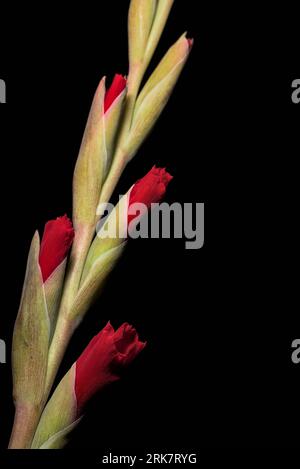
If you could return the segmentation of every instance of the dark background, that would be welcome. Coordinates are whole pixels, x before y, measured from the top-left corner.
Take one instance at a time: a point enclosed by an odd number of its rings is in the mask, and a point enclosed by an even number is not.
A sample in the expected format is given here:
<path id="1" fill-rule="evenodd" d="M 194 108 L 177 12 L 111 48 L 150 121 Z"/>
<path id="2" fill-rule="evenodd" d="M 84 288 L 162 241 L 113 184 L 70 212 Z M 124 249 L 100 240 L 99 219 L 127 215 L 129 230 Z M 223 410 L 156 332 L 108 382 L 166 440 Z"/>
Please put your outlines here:
<path id="1" fill-rule="evenodd" d="M 200 2 L 177 0 L 151 67 L 155 65 L 169 46 L 186 30 L 196 40 L 191 56 L 173 95 L 154 131 L 124 173 L 115 194 L 123 193 L 154 164 L 165 166 L 175 176 L 165 199 L 170 202 L 205 202 L 205 246 L 198 251 L 186 251 L 182 240 L 130 240 L 127 250 L 108 282 L 104 293 L 74 337 L 60 373 L 60 378 L 82 351 L 89 339 L 111 319 L 115 327 L 125 320 L 135 325 L 149 345 L 123 381 L 94 400 L 80 428 L 75 432 L 67 458 L 95 457 L 112 450 L 126 454 L 146 448 L 171 452 L 182 449 L 202 451 L 230 448 L 299 448 L 299 384 L 300 366 L 291 362 L 291 342 L 300 335 L 298 306 L 295 300 L 297 259 L 298 177 L 296 167 L 298 155 L 300 106 L 291 102 L 291 82 L 300 76 L 299 51 L 299 26 L 294 8 L 263 11 L 261 6 L 218 7 Z M 107 2 L 84 2 L 65 11 L 56 3 L 3 12 L 3 28 L 0 34 L 0 77 L 7 82 L 7 104 L 0 106 L 2 261 L 0 335 L 9 348 L 21 290 L 29 244 L 35 228 L 41 230 L 47 220 L 66 213 L 71 216 L 71 184 L 72 174 L 93 93 L 104 73 L 110 81 L 115 72 L 127 73 L 126 27 L 128 2 L 115 0 Z M 9 362 L 0 366 L 0 444 L 3 449 L 7 446 L 13 415 Z M 2 461 L 13 458 L 25 461 L 43 456 L 9 456 L 2 450 Z M 63 451 L 56 458 L 65 458 Z"/>

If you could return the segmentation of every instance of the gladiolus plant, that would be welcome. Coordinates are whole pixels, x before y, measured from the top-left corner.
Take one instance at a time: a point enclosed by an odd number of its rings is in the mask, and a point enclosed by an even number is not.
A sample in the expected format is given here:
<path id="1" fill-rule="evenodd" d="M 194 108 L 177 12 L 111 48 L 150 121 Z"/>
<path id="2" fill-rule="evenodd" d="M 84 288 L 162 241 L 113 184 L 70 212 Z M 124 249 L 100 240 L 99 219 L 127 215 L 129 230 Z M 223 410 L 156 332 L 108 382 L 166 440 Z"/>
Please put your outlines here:
<path id="1" fill-rule="evenodd" d="M 134 327 L 126 323 L 115 331 L 110 322 L 91 341 L 51 394 L 55 378 L 72 335 L 86 315 L 91 304 L 98 298 L 106 279 L 125 248 L 130 231 L 144 213 L 135 209 L 141 203 L 146 211 L 163 198 L 172 177 L 165 169 L 154 167 L 144 176 L 130 187 L 106 220 L 102 220 L 101 206 L 108 202 L 124 169 L 136 154 L 166 105 L 190 53 L 193 42 L 183 34 L 167 52 L 143 86 L 143 78 L 158 44 L 173 4 L 175 0 L 131 0 L 128 21 L 129 55 L 129 68 L 127 76 L 116 74 L 107 90 L 106 79 L 102 77 L 94 96 L 75 167 L 73 179 L 73 208 L 72 221 L 65 215 L 46 223 L 42 239 L 36 231 L 31 243 L 20 305 L 14 329 L 12 351 L 13 390 L 15 417 L 9 448 L 62 448 L 70 438 L 71 430 L 79 423 L 88 402 L 95 394 L 119 379 L 133 360 L 144 350 L 146 343 L 141 341 Z M 113 220 L 118 220 L 119 232 L 113 237 L 107 237 L 106 232 Z"/>

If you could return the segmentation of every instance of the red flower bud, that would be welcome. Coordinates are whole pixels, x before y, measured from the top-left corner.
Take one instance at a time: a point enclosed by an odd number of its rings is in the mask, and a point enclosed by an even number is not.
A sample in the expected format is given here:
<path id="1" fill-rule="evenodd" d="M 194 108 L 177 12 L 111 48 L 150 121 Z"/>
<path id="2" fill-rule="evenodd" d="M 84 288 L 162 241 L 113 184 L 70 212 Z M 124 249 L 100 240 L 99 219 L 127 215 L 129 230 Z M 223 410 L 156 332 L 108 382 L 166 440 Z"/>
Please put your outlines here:
<path id="1" fill-rule="evenodd" d="M 160 201 L 163 197 L 165 195 L 166 189 L 169 183 L 173 178 L 164 168 L 157 168 L 154 166 L 142 179 L 138 180 L 131 190 L 129 198 L 129 206 L 135 203 L 141 203 L 145 204 L 148 209 L 151 205 L 151 203 L 155 203 Z M 128 225 L 136 216 L 136 215 L 128 214 Z"/>
<path id="2" fill-rule="evenodd" d="M 40 249 L 39 262 L 42 273 L 44 283 L 52 273 L 61 263 L 66 257 L 73 241 L 74 235 L 72 224 L 66 214 L 62 217 L 59 217 L 55 220 L 48 221 L 45 226 Z"/>
<path id="3" fill-rule="evenodd" d="M 94 394 L 108 384 L 118 380 L 120 376 L 121 369 L 131 363 L 134 358 L 144 349 L 146 343 L 141 342 L 135 329 L 127 323 L 122 324 L 119 329 L 115 332 L 109 321 L 105 328 L 93 338 L 76 363 L 75 391 L 77 402 L 77 415 L 80 416 L 86 403 Z"/>
<path id="4" fill-rule="evenodd" d="M 107 91 L 105 95 L 104 102 L 104 112 L 106 112 L 110 107 L 115 100 L 122 92 L 125 88 L 127 83 L 126 78 L 119 74 L 116 74 L 110 87 Z"/>

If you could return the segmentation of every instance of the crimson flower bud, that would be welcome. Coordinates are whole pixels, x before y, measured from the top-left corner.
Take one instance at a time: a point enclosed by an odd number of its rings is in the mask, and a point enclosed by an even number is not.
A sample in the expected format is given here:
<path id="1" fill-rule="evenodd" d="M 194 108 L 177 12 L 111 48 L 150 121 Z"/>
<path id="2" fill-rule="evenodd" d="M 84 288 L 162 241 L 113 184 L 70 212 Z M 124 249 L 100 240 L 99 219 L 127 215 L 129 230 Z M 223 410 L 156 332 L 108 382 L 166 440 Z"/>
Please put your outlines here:
<path id="1" fill-rule="evenodd" d="M 78 360 L 74 364 L 61 381 L 47 405 L 42 415 L 31 448 L 56 449 L 63 447 L 68 440 L 69 433 L 79 423 L 87 402 L 94 394 L 108 385 L 120 379 L 123 369 L 129 365 L 145 347 L 146 343 L 141 342 L 135 329 L 125 322 L 116 332 L 109 322 L 100 333 L 93 338 Z"/>
<path id="2" fill-rule="evenodd" d="M 126 79 L 120 75 L 116 75 L 110 88 L 106 93 L 105 78 L 102 79 L 97 89 L 93 100 L 75 168 L 73 182 L 73 222 L 76 232 L 76 239 L 85 238 L 88 232 L 88 238 L 93 235 L 97 216 L 96 212 L 101 192 L 103 182 L 104 182 L 110 169 L 114 153 L 119 126 L 126 94 Z"/>
<path id="3" fill-rule="evenodd" d="M 59 265 L 64 261 L 72 244 L 74 236 L 74 232 L 72 224 L 67 215 L 65 215 L 54 220 L 48 221 L 45 226 L 40 249 L 39 262 L 42 273 L 43 281 L 45 282 Z"/>
<path id="4" fill-rule="evenodd" d="M 119 74 L 116 74 L 110 87 L 107 91 L 105 95 L 104 102 L 104 112 L 106 113 L 117 97 L 122 93 L 126 86 L 126 78 Z"/>
<path id="5" fill-rule="evenodd" d="M 135 203 L 141 203 L 145 204 L 150 209 L 151 204 L 159 202 L 165 195 L 166 189 L 169 183 L 173 178 L 164 168 L 158 168 L 155 165 L 142 179 L 138 180 L 131 190 L 129 198 L 129 207 Z M 128 216 L 128 226 L 132 219 L 136 216 L 129 213 Z"/>
<path id="6" fill-rule="evenodd" d="M 76 363 L 75 391 L 77 402 L 77 412 L 78 416 L 82 415 L 82 411 L 85 405 L 94 394 L 105 386 L 119 379 L 121 369 L 126 366 L 142 351 L 146 344 L 140 341 L 136 330 L 125 322 L 116 332 L 109 322 L 100 333 L 94 337 Z"/>

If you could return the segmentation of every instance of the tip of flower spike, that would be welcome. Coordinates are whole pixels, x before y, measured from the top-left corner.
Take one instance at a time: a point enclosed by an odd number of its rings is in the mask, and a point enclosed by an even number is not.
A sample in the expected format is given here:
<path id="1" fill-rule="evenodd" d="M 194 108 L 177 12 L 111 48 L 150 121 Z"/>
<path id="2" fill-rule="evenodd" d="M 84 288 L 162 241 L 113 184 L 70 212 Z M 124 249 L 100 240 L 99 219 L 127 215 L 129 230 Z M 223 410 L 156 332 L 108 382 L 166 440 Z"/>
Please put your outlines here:
<path id="1" fill-rule="evenodd" d="M 107 91 L 105 95 L 104 102 L 104 113 L 108 110 L 115 100 L 123 91 L 126 87 L 127 82 L 126 77 L 120 74 L 116 74 L 111 85 Z"/>

